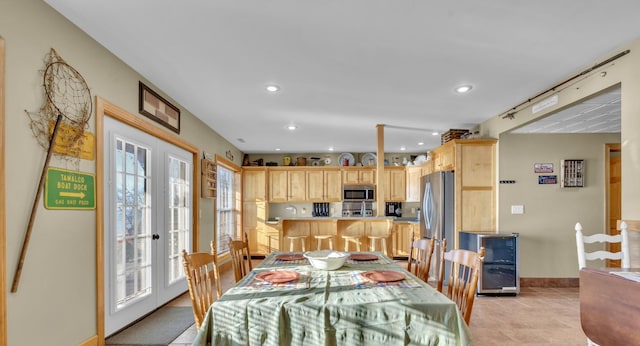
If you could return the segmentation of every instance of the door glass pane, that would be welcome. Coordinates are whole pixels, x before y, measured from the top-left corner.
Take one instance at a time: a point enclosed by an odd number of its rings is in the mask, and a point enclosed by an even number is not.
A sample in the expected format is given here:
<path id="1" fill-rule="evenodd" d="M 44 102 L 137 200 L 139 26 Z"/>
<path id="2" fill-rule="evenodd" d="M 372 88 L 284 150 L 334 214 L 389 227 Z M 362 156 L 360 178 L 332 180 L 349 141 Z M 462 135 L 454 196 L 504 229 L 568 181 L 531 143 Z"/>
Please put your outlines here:
<path id="1" fill-rule="evenodd" d="M 113 258 L 116 278 L 115 298 L 117 310 L 125 307 L 127 303 L 151 293 L 151 223 L 149 211 L 150 201 L 148 188 L 150 179 L 150 173 L 148 169 L 150 162 L 150 149 L 139 146 L 121 139 L 117 139 L 115 157 L 116 163 L 115 167 L 116 223 L 115 227 L 116 231 L 115 244 L 116 254 Z"/>
<path id="2" fill-rule="evenodd" d="M 168 283 L 172 283 L 184 277 L 181 262 L 180 252 L 183 248 L 188 250 L 191 243 L 189 238 L 191 221 L 190 220 L 191 199 L 190 192 L 190 182 L 189 177 L 191 168 L 189 163 L 173 156 L 169 156 L 169 165 L 167 170 L 169 175 L 168 180 L 169 185 L 168 187 L 169 195 L 167 200 L 168 204 L 168 230 L 167 239 L 169 239 L 168 245 Z"/>

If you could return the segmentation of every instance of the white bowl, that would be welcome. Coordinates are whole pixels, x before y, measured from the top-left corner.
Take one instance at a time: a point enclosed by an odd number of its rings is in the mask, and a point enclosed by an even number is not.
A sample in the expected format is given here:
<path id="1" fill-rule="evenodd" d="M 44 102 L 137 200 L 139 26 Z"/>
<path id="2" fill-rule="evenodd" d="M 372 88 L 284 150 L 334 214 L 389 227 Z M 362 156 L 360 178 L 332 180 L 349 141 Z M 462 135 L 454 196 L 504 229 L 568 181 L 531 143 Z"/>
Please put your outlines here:
<path id="1" fill-rule="evenodd" d="M 321 250 L 317 251 L 304 252 L 304 257 L 307 258 L 313 267 L 320 270 L 334 270 L 340 268 L 344 263 L 346 259 L 349 255 L 346 253 L 330 250 Z"/>

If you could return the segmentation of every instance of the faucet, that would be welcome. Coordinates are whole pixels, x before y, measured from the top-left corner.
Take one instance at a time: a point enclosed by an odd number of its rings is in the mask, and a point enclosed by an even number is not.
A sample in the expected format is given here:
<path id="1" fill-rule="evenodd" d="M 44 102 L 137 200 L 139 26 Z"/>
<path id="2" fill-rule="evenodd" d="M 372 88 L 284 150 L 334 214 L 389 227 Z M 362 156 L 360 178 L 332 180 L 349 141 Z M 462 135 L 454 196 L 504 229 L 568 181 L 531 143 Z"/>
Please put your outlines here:
<path id="1" fill-rule="evenodd" d="M 293 216 L 296 216 L 297 212 L 297 208 L 294 206 L 290 205 L 286 207 L 285 206 L 285 210 L 290 211 L 292 212 Z"/>

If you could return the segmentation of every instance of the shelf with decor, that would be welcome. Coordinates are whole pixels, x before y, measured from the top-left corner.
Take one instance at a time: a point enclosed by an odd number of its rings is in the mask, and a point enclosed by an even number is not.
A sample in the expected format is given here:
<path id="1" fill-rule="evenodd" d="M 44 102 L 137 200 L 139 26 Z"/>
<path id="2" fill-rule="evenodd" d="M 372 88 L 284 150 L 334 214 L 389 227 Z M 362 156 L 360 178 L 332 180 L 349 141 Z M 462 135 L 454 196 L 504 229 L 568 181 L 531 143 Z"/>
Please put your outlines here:
<path id="1" fill-rule="evenodd" d="M 202 174 L 201 185 L 201 194 L 202 198 L 215 198 L 216 196 L 217 175 L 216 166 L 214 162 L 206 159 L 201 159 L 201 170 Z"/>

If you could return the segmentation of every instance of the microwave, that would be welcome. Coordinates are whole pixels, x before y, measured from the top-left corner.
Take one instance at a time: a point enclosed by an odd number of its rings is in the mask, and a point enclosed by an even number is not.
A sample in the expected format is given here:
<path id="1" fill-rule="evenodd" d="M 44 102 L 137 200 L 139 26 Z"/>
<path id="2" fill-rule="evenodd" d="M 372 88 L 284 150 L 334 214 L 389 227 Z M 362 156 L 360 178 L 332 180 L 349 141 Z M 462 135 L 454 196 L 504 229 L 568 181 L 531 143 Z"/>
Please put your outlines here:
<path id="1" fill-rule="evenodd" d="M 375 185 L 349 184 L 351 185 L 343 185 L 342 194 L 342 201 L 363 201 L 368 202 L 375 201 Z"/>

